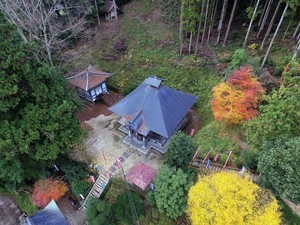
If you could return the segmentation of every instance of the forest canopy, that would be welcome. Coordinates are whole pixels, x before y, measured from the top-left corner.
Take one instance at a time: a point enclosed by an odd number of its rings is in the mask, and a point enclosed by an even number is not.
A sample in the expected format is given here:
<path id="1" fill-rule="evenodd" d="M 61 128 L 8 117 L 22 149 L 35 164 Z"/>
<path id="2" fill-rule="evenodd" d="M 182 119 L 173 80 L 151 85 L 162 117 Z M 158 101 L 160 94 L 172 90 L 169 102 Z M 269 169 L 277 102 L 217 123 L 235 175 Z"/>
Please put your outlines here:
<path id="1" fill-rule="evenodd" d="M 0 69 L 0 125 L 0 184 L 14 188 L 25 180 L 37 178 L 45 174 L 47 168 L 51 166 L 59 154 L 66 154 L 72 146 L 79 143 L 82 132 L 80 128 L 79 123 L 74 117 L 74 113 L 77 112 L 79 105 L 77 98 L 72 91 L 66 89 L 66 83 L 65 79 L 59 70 L 46 64 L 42 63 L 37 60 L 33 51 L 33 45 L 23 42 L 16 30 L 16 28 L 8 23 L 0 13 Z"/>

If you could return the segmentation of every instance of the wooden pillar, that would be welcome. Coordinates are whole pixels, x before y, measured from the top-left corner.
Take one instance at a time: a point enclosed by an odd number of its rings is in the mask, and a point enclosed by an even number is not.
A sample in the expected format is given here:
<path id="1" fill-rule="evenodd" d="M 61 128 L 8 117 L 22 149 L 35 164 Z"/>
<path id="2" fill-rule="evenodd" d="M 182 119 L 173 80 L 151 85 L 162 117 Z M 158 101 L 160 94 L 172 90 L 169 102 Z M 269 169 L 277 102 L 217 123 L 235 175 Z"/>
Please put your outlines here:
<path id="1" fill-rule="evenodd" d="M 147 147 L 146 146 L 146 143 L 145 136 L 143 136 L 143 148 Z"/>

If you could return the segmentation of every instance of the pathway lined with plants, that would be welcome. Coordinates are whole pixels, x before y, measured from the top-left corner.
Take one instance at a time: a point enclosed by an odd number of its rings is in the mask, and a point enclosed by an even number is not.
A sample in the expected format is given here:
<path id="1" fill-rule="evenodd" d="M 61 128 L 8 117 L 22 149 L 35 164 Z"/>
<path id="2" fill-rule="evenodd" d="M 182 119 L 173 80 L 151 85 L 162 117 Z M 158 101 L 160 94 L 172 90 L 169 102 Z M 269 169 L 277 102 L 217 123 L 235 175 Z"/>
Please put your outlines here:
<path id="1" fill-rule="evenodd" d="M 91 198 L 99 198 L 105 189 L 106 185 L 109 183 L 110 177 L 114 176 L 115 175 L 115 171 L 118 169 L 117 162 L 114 162 L 110 167 L 108 171 L 104 172 L 99 171 L 98 177 L 96 179 L 94 183 L 93 183 L 86 196 L 84 199 L 84 201 L 80 207 L 79 210 L 84 209 L 82 210 L 86 210 L 87 206 L 88 199 Z M 122 164 L 123 163 L 134 153 L 133 149 L 129 148 L 125 151 L 124 151 L 122 155 L 118 157 L 118 158 Z"/>

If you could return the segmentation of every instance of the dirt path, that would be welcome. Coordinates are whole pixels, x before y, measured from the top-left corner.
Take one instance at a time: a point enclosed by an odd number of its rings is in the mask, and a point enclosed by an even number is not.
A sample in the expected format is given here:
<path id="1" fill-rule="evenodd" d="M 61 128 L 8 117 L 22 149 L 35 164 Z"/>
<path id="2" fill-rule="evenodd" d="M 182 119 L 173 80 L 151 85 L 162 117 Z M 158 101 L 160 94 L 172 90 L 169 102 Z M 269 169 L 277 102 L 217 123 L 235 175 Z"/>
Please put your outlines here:
<path id="1" fill-rule="evenodd" d="M 20 224 L 19 217 L 20 217 L 22 213 L 18 206 L 11 198 L 4 196 L 0 196 L 0 225 L 15 225 Z"/>

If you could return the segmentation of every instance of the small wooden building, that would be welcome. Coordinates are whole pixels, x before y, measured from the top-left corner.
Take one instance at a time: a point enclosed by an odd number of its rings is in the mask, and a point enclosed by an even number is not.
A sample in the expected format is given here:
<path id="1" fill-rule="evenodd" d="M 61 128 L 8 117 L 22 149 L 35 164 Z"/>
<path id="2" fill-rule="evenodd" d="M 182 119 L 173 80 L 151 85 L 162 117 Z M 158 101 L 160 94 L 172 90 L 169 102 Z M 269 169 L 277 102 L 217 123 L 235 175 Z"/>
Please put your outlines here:
<path id="1" fill-rule="evenodd" d="M 117 20 L 117 12 L 119 8 L 115 3 L 115 1 L 107 0 L 106 1 L 104 6 L 105 12 L 105 19 L 109 21 Z"/>
<path id="2" fill-rule="evenodd" d="M 74 86 L 76 87 L 77 92 L 79 96 L 91 102 L 94 102 L 102 96 L 108 92 L 106 82 L 109 77 L 113 75 L 112 73 L 108 73 L 100 71 L 96 69 L 90 65 L 86 70 L 84 70 L 77 74 L 67 78 L 68 82 Z"/>

